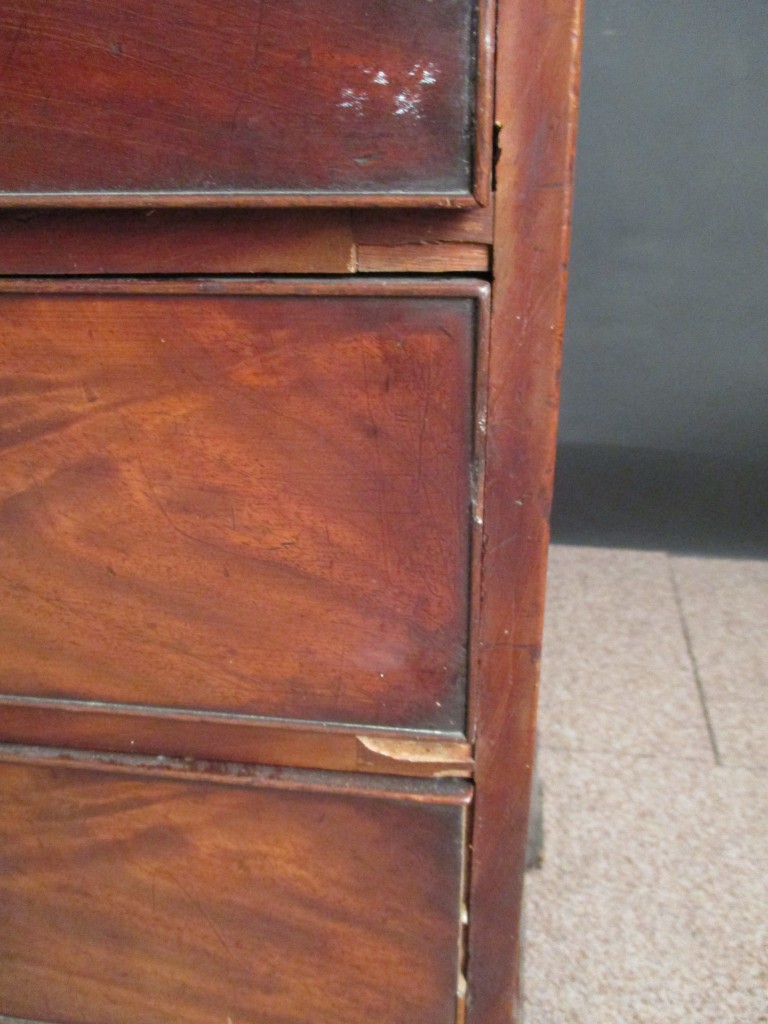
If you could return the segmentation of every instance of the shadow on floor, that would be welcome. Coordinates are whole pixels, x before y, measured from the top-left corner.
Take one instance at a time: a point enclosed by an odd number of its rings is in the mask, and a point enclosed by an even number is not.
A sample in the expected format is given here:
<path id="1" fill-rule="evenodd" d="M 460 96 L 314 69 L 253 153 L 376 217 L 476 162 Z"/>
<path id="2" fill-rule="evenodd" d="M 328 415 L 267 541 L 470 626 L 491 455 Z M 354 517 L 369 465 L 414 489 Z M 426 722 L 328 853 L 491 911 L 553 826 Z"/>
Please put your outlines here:
<path id="1" fill-rule="evenodd" d="M 768 557 L 768 455 L 750 460 L 721 456 L 695 455 L 601 446 L 563 444 L 559 447 L 552 518 L 552 541 L 558 543 L 604 547 L 651 549 L 703 555 L 760 559 Z"/>

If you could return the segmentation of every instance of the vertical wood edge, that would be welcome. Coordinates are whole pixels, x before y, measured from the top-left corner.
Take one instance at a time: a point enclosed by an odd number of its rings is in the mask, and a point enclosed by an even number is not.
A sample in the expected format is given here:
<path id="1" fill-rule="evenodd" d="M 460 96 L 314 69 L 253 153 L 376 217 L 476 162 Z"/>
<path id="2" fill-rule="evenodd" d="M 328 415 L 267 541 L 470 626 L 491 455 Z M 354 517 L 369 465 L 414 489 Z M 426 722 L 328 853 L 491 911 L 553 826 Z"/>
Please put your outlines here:
<path id="1" fill-rule="evenodd" d="M 477 72 L 477 89 L 475 101 L 474 172 L 473 195 L 480 208 L 489 206 L 492 197 L 493 147 L 493 123 L 495 76 L 495 38 L 496 0 L 478 0 L 476 32 Z"/>
<path id="2" fill-rule="evenodd" d="M 476 735 L 476 797 L 472 843 L 467 1024 L 521 1024 L 520 922 L 526 835 L 535 734 L 536 708 L 559 387 L 560 356 L 564 316 L 577 107 L 582 0 L 503 0 L 499 3 L 496 122 L 501 126 L 497 185 L 493 308 L 488 370 L 488 416 L 483 493 L 483 533 L 473 667 L 471 735 Z"/>

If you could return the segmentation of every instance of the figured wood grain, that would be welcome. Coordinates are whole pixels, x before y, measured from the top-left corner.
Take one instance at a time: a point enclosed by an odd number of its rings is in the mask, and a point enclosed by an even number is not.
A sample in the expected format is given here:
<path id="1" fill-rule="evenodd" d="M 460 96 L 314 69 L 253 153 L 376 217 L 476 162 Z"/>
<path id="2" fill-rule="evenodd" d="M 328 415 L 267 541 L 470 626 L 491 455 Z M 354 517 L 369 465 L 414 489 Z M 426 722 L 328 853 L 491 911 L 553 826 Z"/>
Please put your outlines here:
<path id="1" fill-rule="evenodd" d="M 488 399 L 483 494 L 478 516 L 483 520 L 482 555 L 475 563 L 474 588 L 479 604 L 479 621 L 474 632 L 470 718 L 476 745 L 477 796 L 472 837 L 473 858 L 470 902 L 468 1024 L 518 1024 L 522 1019 L 520 1000 L 520 920 L 530 788 L 535 746 L 536 706 L 554 462 L 575 142 L 582 0 L 501 0 L 499 7 L 496 121 L 500 124 L 495 206 L 494 295 L 488 370 Z"/>
<path id="2" fill-rule="evenodd" d="M 0 534 L 0 690 L 9 694 L 398 727 L 462 730 L 465 710 L 473 350 L 482 284 L 348 284 L 320 283 L 275 285 L 213 281 L 158 284 L 56 282 L 6 286 L 0 320 L 2 399 Z"/>
<path id="3" fill-rule="evenodd" d="M 489 0 L 413 0 L 407 4 L 354 0 L 234 0 L 224 6 L 191 0 L 162 4 L 139 0 L 128 7 L 113 0 L 7 0 L 0 15 L 0 63 L 3 68 L 3 118 L 0 128 L 0 199 L 11 205 L 233 204 L 350 203 L 472 204 L 487 200 L 490 156 L 490 91 Z"/>
<path id="4" fill-rule="evenodd" d="M 150 767 L 98 768 L 42 761 L 0 764 L 0 1012 L 11 1017 L 83 1024 L 161 1024 L 257 1021 L 261 1024 L 358 1024 L 362 1019 L 388 1024 L 445 1024 L 455 1019 L 467 788 L 448 781 L 433 797 L 426 787 L 370 786 L 360 776 L 349 789 L 309 774 L 307 789 L 301 788 L 301 773 L 288 773 L 286 780 L 256 772 L 249 778 L 217 777 L 178 769 L 174 777 L 154 776 Z"/>

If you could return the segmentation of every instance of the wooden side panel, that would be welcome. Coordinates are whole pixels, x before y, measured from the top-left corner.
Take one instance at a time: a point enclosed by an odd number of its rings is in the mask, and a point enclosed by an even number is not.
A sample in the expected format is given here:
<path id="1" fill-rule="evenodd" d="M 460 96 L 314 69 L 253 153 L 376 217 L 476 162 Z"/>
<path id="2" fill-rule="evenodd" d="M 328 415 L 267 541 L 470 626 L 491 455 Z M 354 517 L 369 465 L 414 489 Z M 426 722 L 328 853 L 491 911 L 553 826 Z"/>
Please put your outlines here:
<path id="1" fill-rule="evenodd" d="M 248 1024 L 414 1024 L 453 1024 L 455 1018 L 467 787 L 447 782 L 441 790 L 370 789 L 360 777 L 349 792 L 328 782 L 301 790 L 299 772 L 286 784 L 268 778 L 224 784 L 204 779 L 164 778 L 23 764 L 0 764 L 0 1015 L 71 1024 L 209 1024 L 214 1021 Z"/>
<path id="2" fill-rule="evenodd" d="M 8 203 L 203 203 L 341 201 L 442 202 L 474 203 L 474 186 L 487 193 L 489 154 L 487 135 L 488 49 L 483 34 L 478 54 L 477 23 L 489 21 L 487 0 L 415 0 L 396 4 L 380 0 L 233 0 L 225 5 L 193 0 L 138 0 L 128 6 L 115 0 L 6 0 L 0 15 L 0 64 L 3 68 L 3 118 L 0 127 L 0 196 Z"/>
<path id="3" fill-rule="evenodd" d="M 462 729 L 465 715 L 472 376 L 477 300 L 484 286 L 446 286 L 431 295 L 376 295 L 376 284 L 340 296 L 321 284 L 318 294 L 230 294 L 204 295 L 188 284 L 186 294 L 155 294 L 129 282 L 107 294 L 79 293 L 77 283 L 61 294 L 4 294 L 0 303 L 1 470 L 0 529 L 0 689 L 10 694 L 414 728 Z"/>
<path id="4" fill-rule="evenodd" d="M 531 775 L 535 741 L 535 720 L 553 472 L 569 232 L 582 0 L 501 0 L 499 15 L 497 113 L 501 151 L 497 170 L 494 297 L 490 348 L 482 561 L 477 579 L 481 616 L 474 646 L 472 716 L 475 724 L 477 800 L 474 822 L 470 938 L 468 1024 L 511 1024 L 521 1021 L 519 926 Z"/>

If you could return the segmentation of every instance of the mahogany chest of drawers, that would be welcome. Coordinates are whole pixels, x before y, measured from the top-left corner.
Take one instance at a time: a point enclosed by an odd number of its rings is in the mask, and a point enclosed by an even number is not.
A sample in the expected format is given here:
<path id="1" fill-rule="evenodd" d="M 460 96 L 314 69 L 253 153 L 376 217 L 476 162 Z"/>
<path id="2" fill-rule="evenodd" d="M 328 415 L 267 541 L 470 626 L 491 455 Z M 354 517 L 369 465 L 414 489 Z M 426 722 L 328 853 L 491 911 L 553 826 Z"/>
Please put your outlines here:
<path id="1" fill-rule="evenodd" d="M 10 0 L 0 14 L 3 101 L 0 142 L 0 1021 L 52 1024 L 506 1024 L 520 1020 L 520 900 L 533 743 L 566 266 L 580 20 L 580 0 L 230 0 L 226 3 Z"/>

